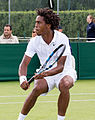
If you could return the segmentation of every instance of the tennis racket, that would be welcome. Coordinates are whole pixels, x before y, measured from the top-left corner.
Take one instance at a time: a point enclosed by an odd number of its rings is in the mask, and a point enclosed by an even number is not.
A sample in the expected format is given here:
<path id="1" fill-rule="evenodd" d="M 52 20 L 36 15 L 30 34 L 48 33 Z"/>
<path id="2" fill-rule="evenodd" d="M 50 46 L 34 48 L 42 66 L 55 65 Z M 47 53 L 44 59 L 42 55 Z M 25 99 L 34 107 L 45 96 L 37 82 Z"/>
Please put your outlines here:
<path id="1" fill-rule="evenodd" d="M 49 69 L 56 63 L 57 63 L 57 62 L 60 58 L 64 52 L 66 47 L 66 45 L 64 44 L 60 44 L 50 55 L 47 59 L 46 61 L 41 67 L 37 73 L 38 74 L 39 74 Z M 34 79 L 34 75 L 33 77 L 31 77 L 28 81 L 29 85 Z"/>

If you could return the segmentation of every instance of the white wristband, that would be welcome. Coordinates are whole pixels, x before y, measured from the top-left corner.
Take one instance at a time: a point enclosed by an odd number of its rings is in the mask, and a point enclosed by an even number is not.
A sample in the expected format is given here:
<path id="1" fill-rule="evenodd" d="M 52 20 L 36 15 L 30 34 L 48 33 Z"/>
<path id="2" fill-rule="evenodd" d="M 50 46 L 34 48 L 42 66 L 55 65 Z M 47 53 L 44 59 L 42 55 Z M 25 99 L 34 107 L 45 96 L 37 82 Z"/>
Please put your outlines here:
<path id="1" fill-rule="evenodd" d="M 25 77 L 24 75 L 19 77 L 20 82 L 20 86 L 24 81 L 27 81 L 26 75 Z"/>

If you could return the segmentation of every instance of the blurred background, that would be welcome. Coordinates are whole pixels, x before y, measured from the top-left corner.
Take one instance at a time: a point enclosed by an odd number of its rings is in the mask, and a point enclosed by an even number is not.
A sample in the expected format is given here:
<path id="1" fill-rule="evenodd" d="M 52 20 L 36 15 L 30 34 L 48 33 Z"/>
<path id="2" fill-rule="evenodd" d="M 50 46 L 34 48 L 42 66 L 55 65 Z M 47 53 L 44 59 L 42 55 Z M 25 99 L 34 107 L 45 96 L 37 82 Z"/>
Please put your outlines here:
<path id="1" fill-rule="evenodd" d="M 4 25 L 8 23 L 12 25 L 13 29 L 13 34 L 17 35 L 19 37 L 31 37 L 31 32 L 34 27 L 36 14 L 35 11 L 36 8 L 41 8 L 48 7 L 48 0 L 20 0 L 22 1 L 16 0 L 0 0 L 0 35 L 2 34 Z M 88 14 L 95 16 L 95 9 L 94 11 L 95 5 L 95 0 L 54 0 L 54 5 L 55 3 L 54 10 L 60 17 L 61 18 L 60 25 L 62 28 L 64 33 L 69 37 L 71 41 L 86 41 L 86 29 L 87 25 L 86 18 Z M 81 37 L 83 39 L 78 39 Z"/>
<path id="2" fill-rule="evenodd" d="M 48 0 L 0 0 L 0 35 L 2 35 L 5 24 L 11 24 L 12 26 L 13 35 L 15 35 L 18 37 L 19 41 L 22 44 L 14 45 L 0 45 L 0 51 L 1 51 L 0 55 L 2 56 L 0 60 L 0 70 L 1 68 L 0 75 L 1 76 L 0 80 L 9 80 L 18 79 L 18 67 L 25 51 L 26 49 L 27 44 L 32 36 L 32 31 L 34 27 L 35 24 L 36 12 L 35 13 L 36 8 L 41 8 L 48 7 Z M 72 49 L 72 53 L 74 56 L 76 60 L 76 67 L 78 78 L 79 79 L 95 79 L 95 72 L 94 74 L 95 68 L 95 42 L 91 43 L 86 42 L 87 40 L 87 33 L 86 29 L 88 24 L 86 19 L 89 14 L 91 14 L 94 18 L 95 16 L 95 0 L 54 0 L 54 9 L 53 9 L 60 17 L 60 25 L 62 28 L 62 32 L 66 34 L 71 42 Z M 32 72 L 33 75 L 36 68 L 36 66 L 39 67 L 39 63 L 37 58 L 34 58 L 31 63 L 30 65 L 29 74 L 28 74 L 30 78 Z M 31 66 L 33 66 L 33 70 L 32 68 Z M 37 65 L 34 64 L 37 63 Z"/>
<path id="3" fill-rule="evenodd" d="M 88 15 L 91 14 L 94 18 L 95 16 L 95 0 L 54 0 L 54 8 L 53 10 L 59 15 L 61 19 L 60 21 L 60 25 L 62 28 L 62 32 L 66 34 L 71 42 L 72 51 L 72 55 L 75 57 L 77 76 L 77 81 L 74 86 L 70 91 L 71 96 L 70 105 L 67 112 L 66 116 L 66 120 L 95 120 L 95 41 L 93 42 L 86 42 L 87 31 L 86 30 L 88 24 L 86 20 Z M 34 27 L 35 23 L 36 14 L 35 9 L 37 8 L 41 8 L 48 7 L 48 0 L 0 0 L 0 35 L 2 35 L 3 31 L 5 25 L 8 24 L 12 25 L 13 30 L 13 35 L 17 36 L 19 40 L 19 44 L 0 44 L 0 109 L 0 120 L 16 120 L 21 109 L 23 101 L 30 92 L 33 87 L 33 82 L 31 85 L 30 89 L 27 91 L 23 91 L 19 86 L 19 82 L 18 69 L 29 41 L 32 36 L 32 31 Z M 37 120 L 39 117 L 39 120 L 56 120 L 57 112 L 57 99 L 59 92 L 55 89 L 46 96 L 42 97 L 42 96 L 38 99 L 37 104 L 38 104 L 29 114 L 26 119 L 26 120 L 30 120 L 32 118 L 33 120 Z M 32 59 L 28 67 L 28 71 L 27 76 L 28 80 L 34 74 L 37 68 L 39 68 L 40 64 L 40 63 L 38 58 L 36 54 Z"/>

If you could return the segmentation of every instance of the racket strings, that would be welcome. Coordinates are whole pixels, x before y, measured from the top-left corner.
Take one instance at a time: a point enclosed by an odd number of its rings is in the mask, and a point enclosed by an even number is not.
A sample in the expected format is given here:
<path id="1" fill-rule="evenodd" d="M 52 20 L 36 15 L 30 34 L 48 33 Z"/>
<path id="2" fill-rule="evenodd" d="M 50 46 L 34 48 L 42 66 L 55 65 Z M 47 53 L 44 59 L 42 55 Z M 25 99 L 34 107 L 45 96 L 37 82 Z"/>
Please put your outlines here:
<path id="1" fill-rule="evenodd" d="M 51 67 L 54 68 L 52 66 L 56 67 L 55 66 L 57 62 L 60 58 L 64 52 L 66 47 L 66 45 L 62 44 L 58 46 L 51 54 L 43 65 L 44 66 L 41 66 L 37 73 L 38 74 L 39 74 L 45 71 L 46 70 L 51 69 Z M 29 84 L 35 79 L 34 76 L 30 78 L 28 82 Z M 64 49 L 61 49 L 62 48 Z M 48 66 L 48 67 L 47 68 L 47 66 Z"/>
<path id="2" fill-rule="evenodd" d="M 38 74 L 42 73 L 42 72 L 51 68 L 52 68 L 53 65 L 53 68 L 57 66 L 57 62 L 60 57 L 60 55 L 61 57 L 65 49 L 64 47 L 66 46 L 62 45 L 60 46 L 62 47 L 58 47 L 58 49 L 53 51 L 50 55 L 46 61 L 43 65 L 44 66 L 40 66 L 40 68 L 38 72 Z"/>
<path id="3" fill-rule="evenodd" d="M 52 53 L 52 56 L 50 58 L 49 61 L 47 62 L 46 69 L 47 70 L 53 66 L 55 67 L 58 64 L 56 63 L 60 57 L 60 56 L 62 56 L 63 53 L 65 48 L 64 48 L 64 46 L 61 46 L 55 53 Z M 56 63 L 56 64 L 55 63 Z M 55 64 L 55 65 L 54 65 Z"/>

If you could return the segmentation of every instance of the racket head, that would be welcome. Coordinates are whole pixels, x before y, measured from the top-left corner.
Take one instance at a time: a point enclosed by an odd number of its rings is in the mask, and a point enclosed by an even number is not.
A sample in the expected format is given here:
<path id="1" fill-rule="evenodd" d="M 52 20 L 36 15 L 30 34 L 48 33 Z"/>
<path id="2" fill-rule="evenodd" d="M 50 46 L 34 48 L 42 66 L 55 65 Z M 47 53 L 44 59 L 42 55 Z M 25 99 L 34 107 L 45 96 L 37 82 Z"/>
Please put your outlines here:
<path id="1" fill-rule="evenodd" d="M 56 63 L 57 63 L 57 62 L 63 54 L 65 50 L 66 46 L 65 44 L 60 44 L 50 55 L 46 61 L 43 65 L 42 67 L 41 65 L 41 67 L 37 73 L 38 74 L 39 74 L 49 69 Z M 30 84 L 34 79 L 34 77 L 33 77 L 29 79 L 28 83 Z"/>
<path id="2" fill-rule="evenodd" d="M 64 44 L 60 44 L 50 55 L 46 61 L 45 64 L 45 69 L 47 70 L 52 67 L 56 62 L 57 64 L 57 62 L 63 54 L 66 48 L 66 45 Z"/>

